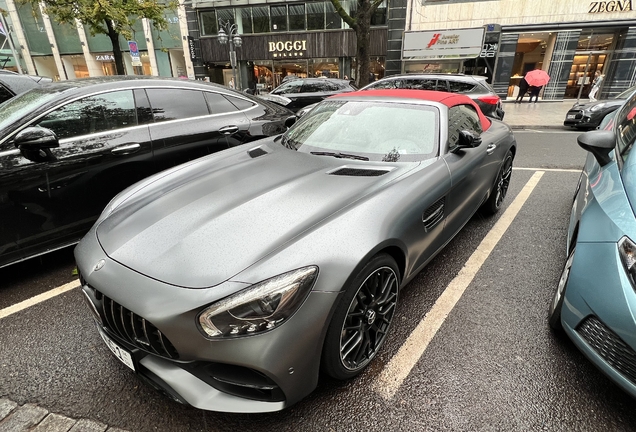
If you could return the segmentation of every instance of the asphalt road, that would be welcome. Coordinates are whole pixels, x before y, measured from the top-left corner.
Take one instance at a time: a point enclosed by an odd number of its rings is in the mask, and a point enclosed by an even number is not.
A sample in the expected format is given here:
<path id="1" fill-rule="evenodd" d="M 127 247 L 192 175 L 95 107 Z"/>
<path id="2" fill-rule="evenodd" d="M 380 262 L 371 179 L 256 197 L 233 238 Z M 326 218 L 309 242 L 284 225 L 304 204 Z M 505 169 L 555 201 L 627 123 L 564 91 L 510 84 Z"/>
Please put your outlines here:
<path id="1" fill-rule="evenodd" d="M 77 289 L 0 320 L 0 396 L 22 403 L 36 403 L 53 412 L 76 418 L 86 418 L 133 431 L 266 431 L 507 430 L 593 431 L 633 430 L 636 420 L 635 401 L 606 379 L 568 341 L 556 338 L 546 327 L 547 310 L 565 260 L 565 237 L 572 197 L 586 153 L 575 144 L 577 132 L 517 132 L 519 146 L 507 207 L 537 170 L 547 169 L 512 223 L 467 288 L 393 398 L 386 399 L 374 388 L 383 370 L 463 266 L 506 209 L 493 218 L 474 217 L 464 229 L 404 291 L 389 338 L 381 353 L 362 375 L 345 383 L 322 378 L 316 392 L 296 405 L 280 413 L 243 415 L 206 412 L 174 403 L 141 382 L 112 356 L 99 337 L 88 311 Z M 0 270 L 0 309 L 73 280 L 72 250 L 65 250 Z"/>

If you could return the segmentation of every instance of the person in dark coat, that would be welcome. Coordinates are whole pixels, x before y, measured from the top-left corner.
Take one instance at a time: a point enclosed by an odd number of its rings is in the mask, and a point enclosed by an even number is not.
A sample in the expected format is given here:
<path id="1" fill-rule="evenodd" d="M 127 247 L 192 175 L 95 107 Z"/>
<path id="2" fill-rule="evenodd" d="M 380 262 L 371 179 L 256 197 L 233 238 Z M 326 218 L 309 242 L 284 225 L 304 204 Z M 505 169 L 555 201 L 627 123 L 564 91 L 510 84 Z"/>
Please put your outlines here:
<path id="1" fill-rule="evenodd" d="M 523 98 L 528 90 L 529 86 L 528 82 L 526 81 L 525 77 L 522 77 L 518 85 L 519 89 L 518 95 L 515 101 L 515 103 L 521 103 Z"/>
<path id="2" fill-rule="evenodd" d="M 530 86 L 529 91 L 530 96 L 529 101 L 529 103 L 532 102 L 532 99 L 534 96 L 535 100 L 535 104 L 538 100 L 538 97 L 540 92 L 542 88 L 542 86 Z"/>

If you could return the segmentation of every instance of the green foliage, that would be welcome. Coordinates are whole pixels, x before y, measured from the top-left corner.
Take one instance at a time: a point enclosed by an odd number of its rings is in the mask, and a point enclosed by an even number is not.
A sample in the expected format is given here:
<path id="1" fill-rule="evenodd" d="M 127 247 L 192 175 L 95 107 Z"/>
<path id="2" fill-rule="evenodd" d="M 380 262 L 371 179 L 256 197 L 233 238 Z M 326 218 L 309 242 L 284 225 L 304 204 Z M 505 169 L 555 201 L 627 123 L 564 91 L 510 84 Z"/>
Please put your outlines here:
<path id="1" fill-rule="evenodd" d="M 108 30 L 105 23 L 108 21 L 112 22 L 114 31 L 118 34 L 129 40 L 133 37 L 133 27 L 136 21 L 143 18 L 151 20 L 153 26 L 160 30 L 165 30 L 168 25 L 164 15 L 165 10 L 175 10 L 178 3 L 174 0 L 167 1 L 154 0 L 43 0 L 44 12 L 60 23 L 75 24 L 75 19 L 79 20 L 92 35 L 101 34 L 108 35 Z M 34 7 L 38 7 L 39 0 L 17 0 L 21 3 L 31 3 Z"/>

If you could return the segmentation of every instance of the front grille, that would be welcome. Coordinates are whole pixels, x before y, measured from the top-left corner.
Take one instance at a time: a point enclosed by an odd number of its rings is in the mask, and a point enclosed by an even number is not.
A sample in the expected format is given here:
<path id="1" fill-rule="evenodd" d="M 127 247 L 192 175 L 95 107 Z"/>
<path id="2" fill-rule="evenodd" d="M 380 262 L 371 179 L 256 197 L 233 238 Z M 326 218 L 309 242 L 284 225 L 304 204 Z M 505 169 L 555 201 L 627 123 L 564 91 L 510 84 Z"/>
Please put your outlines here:
<path id="1" fill-rule="evenodd" d="M 578 327 L 577 331 L 596 352 L 609 364 L 634 384 L 636 384 L 636 352 L 631 348 L 606 326 L 599 320 L 595 317 L 589 317 Z"/>
<path id="2" fill-rule="evenodd" d="M 346 168 L 342 168 L 337 170 L 330 173 L 330 175 L 348 176 L 380 176 L 390 171 L 385 170 L 375 169 L 368 169 Z"/>
<path id="3" fill-rule="evenodd" d="M 148 321 L 127 309 L 111 299 L 95 290 L 97 300 L 101 300 L 102 305 L 101 310 L 104 324 L 112 334 L 119 336 L 121 339 L 138 348 L 157 355 L 171 359 L 178 359 L 179 355 L 176 349 L 168 339 L 153 325 Z"/>

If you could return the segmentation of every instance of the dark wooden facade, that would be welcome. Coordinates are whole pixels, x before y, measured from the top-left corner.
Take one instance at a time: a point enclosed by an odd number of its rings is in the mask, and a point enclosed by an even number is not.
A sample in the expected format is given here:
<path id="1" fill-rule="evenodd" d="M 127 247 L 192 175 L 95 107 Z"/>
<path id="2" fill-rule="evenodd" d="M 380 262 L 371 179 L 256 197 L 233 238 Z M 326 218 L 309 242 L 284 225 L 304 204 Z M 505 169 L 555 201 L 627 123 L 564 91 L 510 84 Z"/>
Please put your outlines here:
<path id="1" fill-rule="evenodd" d="M 287 58 L 305 58 L 356 57 L 356 36 L 354 30 L 341 30 L 339 31 L 309 32 L 287 33 L 259 35 L 241 35 L 243 43 L 241 47 L 236 49 L 237 60 L 283 60 Z M 200 41 L 202 58 L 203 62 L 227 62 L 229 58 L 229 44 L 222 45 L 218 42 L 216 37 L 202 37 Z M 370 31 L 370 56 L 385 56 L 387 51 L 387 28 L 377 28 Z M 305 41 L 305 50 L 296 50 L 270 51 L 271 44 L 290 42 L 302 42 Z"/>

